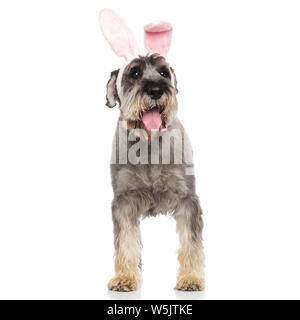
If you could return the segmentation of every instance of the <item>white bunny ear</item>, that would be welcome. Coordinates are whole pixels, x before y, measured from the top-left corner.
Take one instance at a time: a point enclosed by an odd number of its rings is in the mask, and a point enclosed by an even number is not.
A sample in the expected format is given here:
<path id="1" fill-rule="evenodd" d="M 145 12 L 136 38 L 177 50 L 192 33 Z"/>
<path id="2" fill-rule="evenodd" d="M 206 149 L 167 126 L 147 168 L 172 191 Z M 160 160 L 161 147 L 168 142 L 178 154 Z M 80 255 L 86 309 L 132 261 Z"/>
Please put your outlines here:
<path id="1" fill-rule="evenodd" d="M 147 25 L 144 27 L 145 35 L 145 45 L 146 51 L 153 53 L 157 53 L 165 57 L 167 54 L 169 50 L 171 42 L 172 32 L 172 25 L 166 22 L 161 21 L 157 21 Z"/>
<path id="2" fill-rule="evenodd" d="M 138 49 L 136 44 L 136 40 L 132 32 L 125 22 L 113 11 L 109 9 L 102 9 L 99 15 L 99 23 L 103 34 L 105 38 L 108 42 L 113 50 L 117 55 L 122 56 L 128 61 L 138 54 Z"/>

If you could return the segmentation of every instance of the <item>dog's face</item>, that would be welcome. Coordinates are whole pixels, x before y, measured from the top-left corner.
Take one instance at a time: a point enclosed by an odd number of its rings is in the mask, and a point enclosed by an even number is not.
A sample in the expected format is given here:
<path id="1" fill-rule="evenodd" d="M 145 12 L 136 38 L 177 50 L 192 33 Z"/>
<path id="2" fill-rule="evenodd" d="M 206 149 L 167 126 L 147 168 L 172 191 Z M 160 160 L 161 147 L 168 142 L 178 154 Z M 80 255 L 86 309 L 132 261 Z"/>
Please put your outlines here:
<path id="1" fill-rule="evenodd" d="M 141 56 L 131 61 L 126 67 L 112 72 L 111 77 L 107 85 L 107 106 L 112 107 L 119 103 L 122 119 L 127 121 L 129 128 L 143 128 L 149 131 L 167 128 L 171 123 L 175 116 L 177 111 L 177 102 L 176 95 L 178 91 L 177 89 L 176 78 L 174 71 L 165 60 L 165 58 L 156 54 Z"/>

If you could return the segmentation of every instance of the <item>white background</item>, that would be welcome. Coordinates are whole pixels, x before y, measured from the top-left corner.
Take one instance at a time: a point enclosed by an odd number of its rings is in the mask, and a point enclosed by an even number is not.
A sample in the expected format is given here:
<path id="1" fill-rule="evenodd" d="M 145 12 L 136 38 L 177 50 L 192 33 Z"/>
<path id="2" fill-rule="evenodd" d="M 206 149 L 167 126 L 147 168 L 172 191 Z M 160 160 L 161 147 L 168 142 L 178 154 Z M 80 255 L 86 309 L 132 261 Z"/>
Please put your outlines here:
<path id="1" fill-rule="evenodd" d="M 176 1 L 172 0 L 102 1 L 1 1 L 0 8 L 0 299 L 133 299 L 189 299 L 300 298 L 300 200 L 300 154 L 299 150 L 300 122 L 300 5 L 299 1 Z M 113 196 L 110 181 L 109 164 L 112 139 L 119 110 L 105 107 L 105 87 L 111 71 L 120 67 L 124 61 L 113 53 L 101 34 L 98 24 L 98 11 L 109 6 L 126 19 L 136 35 L 141 49 L 143 45 L 143 25 L 157 19 L 166 20 L 174 25 L 173 41 L 168 60 L 175 69 L 179 87 L 179 115 L 191 138 L 194 150 L 198 192 L 204 212 L 205 228 L 206 277 L 207 287 L 205 293 L 175 293 L 174 288 L 177 268 L 176 251 L 178 244 L 174 221 L 168 217 L 153 218 L 142 221 L 143 249 L 143 284 L 139 291 L 131 293 L 109 293 L 105 285 L 113 274 L 113 242 L 110 204 Z"/>

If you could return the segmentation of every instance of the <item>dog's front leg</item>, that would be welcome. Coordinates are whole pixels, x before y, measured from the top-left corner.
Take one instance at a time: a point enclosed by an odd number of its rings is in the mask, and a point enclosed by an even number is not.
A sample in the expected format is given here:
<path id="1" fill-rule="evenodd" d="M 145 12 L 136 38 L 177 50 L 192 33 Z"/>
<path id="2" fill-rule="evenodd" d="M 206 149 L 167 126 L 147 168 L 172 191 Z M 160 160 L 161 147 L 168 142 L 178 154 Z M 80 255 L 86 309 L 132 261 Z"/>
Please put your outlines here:
<path id="1" fill-rule="evenodd" d="M 182 200 L 174 212 L 174 216 L 176 220 L 177 230 L 180 242 L 180 248 L 178 252 L 178 258 L 180 266 L 176 285 L 175 289 L 187 291 L 197 291 L 204 290 L 205 283 L 204 280 L 204 256 L 202 242 L 202 230 L 203 226 L 202 217 L 202 213 L 197 196 L 193 195 Z"/>
<path id="2" fill-rule="evenodd" d="M 115 275 L 108 284 L 108 289 L 116 291 L 132 291 L 137 289 L 140 281 L 140 271 L 139 267 L 141 256 L 141 246 L 142 246 L 139 227 L 140 221 L 140 216 L 137 209 L 137 204 L 129 199 L 114 199 L 112 208 L 112 212 L 114 228 L 115 259 Z"/>

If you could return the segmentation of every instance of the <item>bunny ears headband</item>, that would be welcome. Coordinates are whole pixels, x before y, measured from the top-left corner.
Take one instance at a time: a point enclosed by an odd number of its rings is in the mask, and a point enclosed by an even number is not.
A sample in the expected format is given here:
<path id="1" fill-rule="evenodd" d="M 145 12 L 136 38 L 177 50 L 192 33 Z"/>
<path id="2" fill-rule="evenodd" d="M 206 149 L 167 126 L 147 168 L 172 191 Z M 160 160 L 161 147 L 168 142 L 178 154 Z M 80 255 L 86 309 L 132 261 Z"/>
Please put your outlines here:
<path id="1" fill-rule="evenodd" d="M 102 32 L 105 38 L 108 42 L 113 50 L 116 54 L 125 58 L 126 62 L 128 62 L 138 55 L 139 53 L 134 35 L 127 25 L 116 13 L 109 9 L 103 9 L 99 15 L 99 21 Z M 165 57 L 169 51 L 172 33 L 172 25 L 166 22 L 159 21 L 147 25 L 144 27 L 145 37 L 145 48 L 147 53 L 156 53 Z"/>

